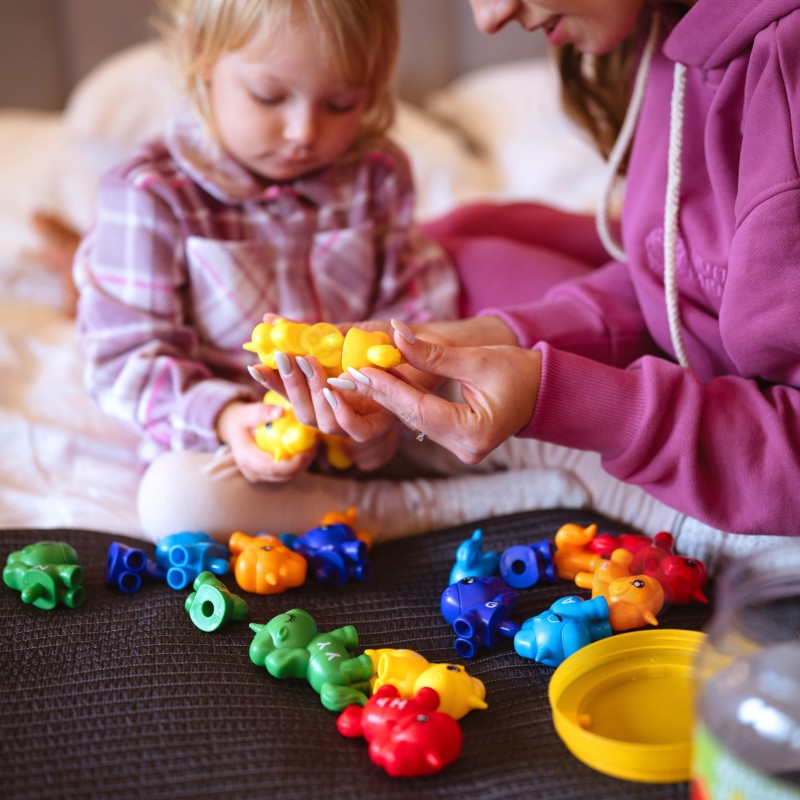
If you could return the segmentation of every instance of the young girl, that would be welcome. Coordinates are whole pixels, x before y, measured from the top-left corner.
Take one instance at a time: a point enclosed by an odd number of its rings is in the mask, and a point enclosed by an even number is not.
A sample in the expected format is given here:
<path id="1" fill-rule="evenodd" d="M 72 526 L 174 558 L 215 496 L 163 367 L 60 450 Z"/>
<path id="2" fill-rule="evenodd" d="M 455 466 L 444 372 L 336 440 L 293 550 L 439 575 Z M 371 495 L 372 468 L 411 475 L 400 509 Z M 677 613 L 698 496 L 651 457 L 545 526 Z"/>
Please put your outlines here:
<path id="1" fill-rule="evenodd" d="M 408 159 L 384 136 L 393 118 L 392 75 L 399 40 L 396 0 L 169 0 L 163 4 L 163 35 L 180 72 L 188 101 L 168 124 L 163 138 L 148 143 L 101 180 L 96 219 L 76 254 L 75 273 L 79 292 L 78 333 L 86 360 L 86 383 L 103 410 L 142 432 L 142 459 L 151 464 L 142 481 L 139 502 L 144 532 L 155 538 L 177 530 L 202 528 L 225 538 L 234 530 L 297 530 L 317 523 L 337 495 L 326 489 L 327 507 L 305 510 L 304 496 L 321 486 L 312 479 L 289 496 L 275 483 L 301 477 L 316 456 L 313 451 L 277 462 L 254 444 L 252 430 L 282 413 L 261 403 L 264 391 L 246 372 L 253 357 L 241 348 L 266 311 L 297 320 L 339 322 L 395 316 L 411 322 L 456 315 L 459 288 L 453 267 L 441 249 L 418 232 L 412 218 L 414 198 Z M 400 426 L 388 421 L 367 441 L 349 441 L 345 446 L 357 469 L 374 470 L 394 455 Z M 305 362 L 279 358 L 281 374 L 306 368 Z"/>
<path id="2" fill-rule="evenodd" d="M 464 402 L 452 403 L 370 368 L 327 390 L 338 430 L 355 431 L 365 423 L 345 401 L 353 392 L 381 403 L 411 428 L 419 430 L 470 463 L 496 457 L 498 444 L 515 435 L 538 440 L 526 451 L 520 438 L 511 450 L 526 464 L 560 460 L 567 472 L 595 453 L 600 471 L 584 471 L 596 509 L 630 520 L 648 503 L 646 530 L 672 529 L 680 550 L 704 559 L 713 568 L 725 557 L 773 541 L 773 535 L 796 535 L 800 504 L 800 327 L 796 320 L 800 281 L 800 50 L 800 4 L 799 0 L 648 2 L 644 0 L 471 0 L 477 25 L 490 34 L 515 19 L 527 30 L 542 29 L 561 54 L 565 88 L 572 103 L 609 152 L 612 177 L 628 160 L 621 242 L 615 241 L 601 211 L 598 227 L 613 257 L 608 264 L 551 290 L 546 297 L 484 312 L 479 319 L 435 327 L 396 325 L 395 341 L 412 365 L 460 382 Z M 463 347 L 444 347 L 421 341 L 433 333 Z M 636 80 L 621 82 L 634 54 Z M 620 94 L 629 101 L 624 123 L 617 112 Z"/>

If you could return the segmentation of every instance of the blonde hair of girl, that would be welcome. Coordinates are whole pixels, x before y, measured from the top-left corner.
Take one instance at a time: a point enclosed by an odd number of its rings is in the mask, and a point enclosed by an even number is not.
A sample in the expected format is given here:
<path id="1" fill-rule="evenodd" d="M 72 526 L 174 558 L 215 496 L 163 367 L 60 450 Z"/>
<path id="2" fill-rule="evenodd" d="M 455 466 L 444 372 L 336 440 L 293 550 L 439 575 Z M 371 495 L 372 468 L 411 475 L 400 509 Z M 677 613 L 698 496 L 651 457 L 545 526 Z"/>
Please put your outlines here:
<path id="1" fill-rule="evenodd" d="M 307 21 L 318 36 L 320 49 L 345 83 L 368 89 L 368 104 L 359 129 L 358 141 L 385 133 L 393 122 L 395 109 L 393 78 L 399 44 L 399 20 L 396 0 L 162 0 L 154 22 L 169 56 L 175 63 L 181 85 L 210 130 L 214 130 L 205 78 L 210 68 L 222 55 L 241 49 L 259 36 L 266 49 L 298 20 Z"/>

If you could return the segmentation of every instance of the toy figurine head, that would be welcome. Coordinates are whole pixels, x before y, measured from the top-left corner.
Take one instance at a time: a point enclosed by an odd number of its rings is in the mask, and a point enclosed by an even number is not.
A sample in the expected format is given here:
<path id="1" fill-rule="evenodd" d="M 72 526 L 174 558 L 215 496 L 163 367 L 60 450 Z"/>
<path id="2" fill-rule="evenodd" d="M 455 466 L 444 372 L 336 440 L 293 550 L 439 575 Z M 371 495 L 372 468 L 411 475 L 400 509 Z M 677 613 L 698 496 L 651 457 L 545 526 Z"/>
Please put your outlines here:
<path id="1" fill-rule="evenodd" d="M 254 644 L 257 638 L 261 643 L 261 648 L 268 652 L 274 649 L 295 647 L 304 648 L 318 633 L 317 624 L 310 614 L 300 609 L 293 609 L 278 615 L 264 625 L 251 624 L 251 628 L 259 634 L 254 640 Z"/>

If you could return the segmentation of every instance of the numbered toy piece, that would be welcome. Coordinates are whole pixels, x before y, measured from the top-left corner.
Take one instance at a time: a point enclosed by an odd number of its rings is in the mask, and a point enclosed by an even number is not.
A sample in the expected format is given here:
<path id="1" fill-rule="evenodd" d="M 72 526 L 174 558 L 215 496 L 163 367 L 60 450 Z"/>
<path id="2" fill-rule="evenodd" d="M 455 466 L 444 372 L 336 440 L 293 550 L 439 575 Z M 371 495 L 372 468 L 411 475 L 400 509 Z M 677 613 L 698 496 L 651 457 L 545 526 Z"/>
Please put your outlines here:
<path id="1" fill-rule="evenodd" d="M 560 665 L 563 660 L 590 643 L 609 636 L 613 633 L 609 620 L 609 606 L 604 596 L 585 601 L 577 596 L 568 596 L 559 599 L 552 604 L 549 609 L 525 621 L 514 638 L 515 651 L 521 656 L 552 667 Z"/>
<path id="2" fill-rule="evenodd" d="M 508 586 L 517 589 L 529 588 L 535 585 L 543 578 L 550 582 L 554 582 L 557 576 L 554 561 L 553 546 L 548 540 L 527 545 L 521 545 L 513 546 L 504 550 L 499 559 L 499 569 L 500 575 Z"/>
<path id="3" fill-rule="evenodd" d="M 318 359 L 330 377 L 336 377 L 350 367 L 358 369 L 369 366 L 383 368 L 396 366 L 404 362 L 402 355 L 391 343 L 389 336 L 381 331 L 370 332 L 351 327 L 344 336 L 335 326 L 322 322 L 311 325 L 278 318 L 273 323 L 261 323 L 252 330 L 251 341 L 243 345 L 244 349 L 255 353 L 262 363 L 276 370 L 275 353 L 280 352 L 294 356 L 312 356 Z"/>
<path id="4" fill-rule="evenodd" d="M 205 632 L 213 632 L 231 621 L 239 621 L 245 619 L 248 613 L 247 603 L 241 598 L 231 593 L 224 584 L 209 571 L 205 571 L 198 575 L 193 584 L 194 591 L 188 596 L 185 602 L 185 608 L 195 626 Z"/>
<path id="5" fill-rule="evenodd" d="M 226 546 L 214 542 L 208 534 L 203 532 L 181 532 L 168 535 L 159 540 L 156 545 L 156 561 L 159 567 L 166 572 L 167 585 L 176 590 L 180 590 L 191 584 L 200 573 L 208 570 L 217 575 L 225 575 L 229 570 L 229 552 Z"/>
<path id="6" fill-rule="evenodd" d="M 351 580 L 362 581 L 369 579 L 371 575 L 371 565 L 367 544 L 359 538 L 352 526 L 342 523 L 336 523 L 317 527 L 298 537 L 292 534 L 283 534 L 280 538 L 283 543 L 307 560 L 311 573 L 318 582 L 331 586 L 342 586 Z"/>
<path id="7" fill-rule="evenodd" d="M 515 609 L 518 601 L 517 593 L 499 577 L 482 577 L 478 578 L 466 578 L 446 588 L 441 597 L 440 605 L 443 616 L 456 632 L 455 649 L 464 658 L 472 658 L 481 646 L 490 649 L 497 647 L 502 638 L 513 638 L 520 626 L 508 618 Z"/>
<path id="8" fill-rule="evenodd" d="M 232 554 L 230 564 L 238 586 L 245 591 L 263 595 L 278 594 L 303 584 L 307 574 L 307 563 L 305 558 L 283 544 L 278 537 L 263 534 L 253 537 L 240 532 L 234 532 L 229 539 L 228 548 Z"/>
<path id="9" fill-rule="evenodd" d="M 571 523 L 567 523 L 559 528 L 554 537 L 555 550 L 554 561 L 558 577 L 567 580 L 573 580 L 578 572 L 592 573 L 599 561 L 600 554 L 592 549 L 592 544 L 596 539 L 597 525 L 593 524 L 586 527 Z"/>
<path id="10" fill-rule="evenodd" d="M 707 603 L 708 600 L 703 591 L 708 577 L 706 566 L 701 561 L 672 553 L 673 540 L 671 534 L 662 531 L 654 537 L 650 544 L 643 546 L 632 556 L 631 571 L 651 576 L 658 580 L 664 590 L 667 604 L 676 605 L 684 605 L 694 602 Z"/>
<path id="11" fill-rule="evenodd" d="M 435 690 L 423 688 L 411 698 L 402 698 L 395 687 L 385 684 L 363 706 L 349 706 L 337 717 L 337 729 L 345 736 L 352 738 L 364 737 L 369 745 L 369 758 L 378 766 L 382 766 L 391 777 L 420 777 L 438 773 L 458 758 L 463 747 L 463 738 L 460 726 L 452 717 L 436 710 L 440 700 Z"/>
<path id="12" fill-rule="evenodd" d="M 130 547 L 118 542 L 112 542 L 109 547 L 107 555 L 106 574 L 106 583 L 116 587 L 125 594 L 136 593 L 141 587 L 143 578 L 148 578 L 152 580 L 165 580 L 165 572 L 141 549 Z"/>
<path id="13" fill-rule="evenodd" d="M 640 628 L 648 624 L 658 626 L 657 616 L 665 605 L 665 595 L 662 586 L 654 577 L 643 575 L 632 575 L 613 580 L 608 584 L 606 596 L 609 607 L 609 619 L 613 632 L 620 632 Z"/>
<path id="14" fill-rule="evenodd" d="M 486 577 L 496 574 L 500 557 L 496 552 L 483 552 L 482 529 L 476 529 L 470 538 L 459 544 L 456 552 L 455 563 L 450 573 L 449 585 L 468 577 Z"/>
<path id="15" fill-rule="evenodd" d="M 607 597 L 609 584 L 616 579 L 630 576 L 633 553 L 623 548 L 619 548 L 612 552 L 610 556 L 600 556 L 593 572 L 578 572 L 575 576 L 574 581 L 577 586 L 584 589 L 590 589 L 593 598 L 600 596 Z"/>
<path id="16" fill-rule="evenodd" d="M 326 434 L 311 426 L 306 425 L 298 420 L 290 403 L 278 393 L 271 390 L 265 394 L 263 402 L 268 405 L 280 406 L 283 410 L 282 416 L 277 419 L 258 426 L 253 433 L 256 446 L 272 455 L 273 459 L 277 462 L 311 450 L 321 442 L 325 445 L 327 458 L 331 465 L 339 469 L 346 469 L 353 464 L 342 447 L 346 437 Z"/>
<path id="17" fill-rule="evenodd" d="M 371 658 L 375 673 L 372 680 L 373 694 L 385 686 L 393 686 L 402 698 L 411 698 L 425 688 L 434 690 L 440 699 L 437 710 L 459 720 L 473 709 L 487 709 L 485 685 L 478 679 L 469 675 L 463 666 L 447 663 L 430 663 L 426 658 L 415 651 L 407 649 L 369 649 L 364 652 Z"/>
<path id="18" fill-rule="evenodd" d="M 276 616 L 264 625 L 251 623 L 250 627 L 255 633 L 249 649 L 250 660 L 257 666 L 264 666 L 271 676 L 281 679 L 290 678 L 305 678 L 318 694 L 324 707 L 333 711 L 341 711 L 349 705 L 365 705 L 369 691 L 373 668 L 371 659 L 365 654 L 354 656 L 353 651 L 359 641 L 356 628 L 350 624 L 327 633 L 319 633 L 315 620 L 306 612 L 300 609 L 292 609 Z"/>
<path id="19" fill-rule="evenodd" d="M 44 610 L 51 610 L 60 604 L 72 609 L 80 607 L 85 599 L 85 592 L 82 585 L 84 575 L 74 548 L 64 542 L 44 541 L 25 546 L 22 550 L 10 553 L 3 571 L 3 581 L 9 588 L 20 592 L 22 601 Z"/>

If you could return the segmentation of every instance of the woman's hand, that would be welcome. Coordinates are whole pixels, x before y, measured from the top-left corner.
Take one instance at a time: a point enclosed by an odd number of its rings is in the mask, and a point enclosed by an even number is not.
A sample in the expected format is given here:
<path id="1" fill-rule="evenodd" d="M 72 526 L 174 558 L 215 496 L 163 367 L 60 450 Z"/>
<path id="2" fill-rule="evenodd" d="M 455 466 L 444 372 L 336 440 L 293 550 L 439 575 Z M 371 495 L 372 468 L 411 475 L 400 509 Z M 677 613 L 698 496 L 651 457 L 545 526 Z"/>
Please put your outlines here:
<path id="1" fill-rule="evenodd" d="M 253 436 L 253 430 L 259 426 L 279 418 L 284 412 L 280 407 L 267 405 L 261 402 L 234 401 L 224 407 L 217 420 L 217 430 L 220 440 L 230 446 L 235 462 L 246 479 L 254 483 L 261 482 L 285 482 L 306 471 L 315 458 L 317 447 L 313 447 L 309 450 L 278 461 L 256 445 Z"/>
<path id="2" fill-rule="evenodd" d="M 529 422 L 536 404 L 541 375 L 541 357 L 539 352 L 508 345 L 473 347 L 450 347 L 417 339 L 405 325 L 393 322 L 396 330 L 395 343 L 411 366 L 428 373 L 457 381 L 461 386 L 463 402 L 450 402 L 402 379 L 396 372 L 367 368 L 351 374 L 353 387 L 334 382 L 326 394 L 332 412 L 343 429 L 355 429 L 357 409 L 350 399 L 353 394 L 375 401 L 398 417 L 409 428 L 422 432 L 469 464 L 478 463 L 500 444 L 515 434 Z"/>

